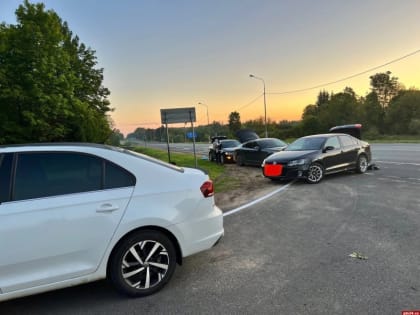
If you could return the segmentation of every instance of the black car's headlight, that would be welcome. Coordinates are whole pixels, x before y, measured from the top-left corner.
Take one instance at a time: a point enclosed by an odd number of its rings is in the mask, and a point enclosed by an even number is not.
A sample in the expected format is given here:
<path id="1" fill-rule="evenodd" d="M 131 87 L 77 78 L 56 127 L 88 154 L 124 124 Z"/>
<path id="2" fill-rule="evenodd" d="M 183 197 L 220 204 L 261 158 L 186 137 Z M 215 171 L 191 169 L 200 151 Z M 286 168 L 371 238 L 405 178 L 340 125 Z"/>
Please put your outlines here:
<path id="1" fill-rule="evenodd" d="M 293 160 L 288 162 L 287 166 L 289 166 L 290 167 L 303 165 L 307 163 L 307 160 L 305 159 L 300 159 L 296 160 Z"/>

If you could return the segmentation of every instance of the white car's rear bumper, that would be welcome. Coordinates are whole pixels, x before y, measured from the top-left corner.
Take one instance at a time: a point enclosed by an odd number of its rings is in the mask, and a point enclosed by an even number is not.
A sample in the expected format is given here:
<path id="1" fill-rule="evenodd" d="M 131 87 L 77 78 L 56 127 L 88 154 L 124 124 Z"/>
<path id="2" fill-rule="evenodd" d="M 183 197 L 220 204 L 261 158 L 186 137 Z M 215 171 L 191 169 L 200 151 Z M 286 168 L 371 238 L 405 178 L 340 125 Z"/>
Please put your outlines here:
<path id="1" fill-rule="evenodd" d="M 183 257 L 185 257 L 213 247 L 220 239 L 224 235 L 223 220 L 223 212 L 215 205 L 213 211 L 207 216 L 177 224 L 171 227 L 178 231 L 182 231 L 182 237 L 183 241 L 180 243 Z"/>

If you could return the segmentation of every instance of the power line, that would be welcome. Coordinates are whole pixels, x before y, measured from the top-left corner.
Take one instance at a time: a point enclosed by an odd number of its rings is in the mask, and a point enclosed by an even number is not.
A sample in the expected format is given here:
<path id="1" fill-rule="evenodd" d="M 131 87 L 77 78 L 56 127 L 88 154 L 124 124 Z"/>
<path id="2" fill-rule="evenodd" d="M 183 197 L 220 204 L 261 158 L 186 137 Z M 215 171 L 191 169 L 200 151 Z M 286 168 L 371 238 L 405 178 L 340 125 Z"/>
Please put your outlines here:
<path id="1" fill-rule="evenodd" d="M 255 102 L 262 96 L 263 96 L 263 93 L 262 93 L 250 102 L 237 109 L 237 111 L 239 111 L 249 106 Z"/>
<path id="2" fill-rule="evenodd" d="M 267 92 L 267 94 L 289 94 L 307 91 L 330 85 L 344 81 L 348 80 L 355 77 L 360 76 L 388 65 L 392 64 L 407 58 L 416 54 L 420 52 L 420 49 L 403 56 L 378 66 L 369 69 L 356 74 L 351 75 L 347 77 L 330 82 L 322 84 L 317 85 L 312 87 L 293 90 L 281 92 Z"/>
<path id="3" fill-rule="evenodd" d="M 138 125 L 161 125 L 161 123 L 157 122 L 143 122 L 139 123 L 126 123 L 118 124 L 123 126 Z"/>

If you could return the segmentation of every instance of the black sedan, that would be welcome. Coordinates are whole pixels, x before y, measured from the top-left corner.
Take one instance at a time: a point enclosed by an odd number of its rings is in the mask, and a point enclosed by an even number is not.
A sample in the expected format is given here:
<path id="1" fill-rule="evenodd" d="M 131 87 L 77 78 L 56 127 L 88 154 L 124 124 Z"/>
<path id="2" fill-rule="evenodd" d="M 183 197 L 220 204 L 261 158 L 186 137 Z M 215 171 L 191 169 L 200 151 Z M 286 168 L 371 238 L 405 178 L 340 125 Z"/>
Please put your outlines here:
<path id="1" fill-rule="evenodd" d="M 272 155 L 265 160 L 262 166 L 264 176 L 273 179 L 305 178 L 308 183 L 317 183 L 321 181 L 324 175 L 349 170 L 355 170 L 359 173 L 364 173 L 367 169 L 371 160 L 371 152 L 369 144 L 346 134 L 322 134 L 303 137 L 298 139 L 292 143 L 283 151 Z"/>
<path id="2" fill-rule="evenodd" d="M 209 160 L 212 161 L 216 161 L 218 157 L 217 154 L 220 154 L 219 159 L 221 160 L 217 161 L 222 164 L 230 162 L 234 162 L 234 152 L 237 147 L 241 145 L 241 144 L 238 140 L 234 139 L 224 139 L 219 141 L 216 150 L 212 144 L 209 149 Z"/>
<path id="3" fill-rule="evenodd" d="M 274 138 L 259 138 L 244 143 L 239 147 L 235 149 L 235 159 L 237 164 L 241 166 L 246 165 L 252 165 L 261 166 L 261 164 L 265 158 L 274 153 L 283 150 L 287 145 L 286 143 L 278 139 Z"/>

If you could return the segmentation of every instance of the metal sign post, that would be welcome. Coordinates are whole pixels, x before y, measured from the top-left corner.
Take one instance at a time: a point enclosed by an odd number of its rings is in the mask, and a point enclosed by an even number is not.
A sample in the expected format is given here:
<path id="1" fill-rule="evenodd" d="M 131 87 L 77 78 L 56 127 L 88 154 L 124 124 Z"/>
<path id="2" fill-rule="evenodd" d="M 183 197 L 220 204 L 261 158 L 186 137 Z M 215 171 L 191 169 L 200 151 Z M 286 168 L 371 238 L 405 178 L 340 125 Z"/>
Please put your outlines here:
<path id="1" fill-rule="evenodd" d="M 190 120 L 193 134 L 192 140 L 193 138 L 193 148 L 195 164 L 195 168 L 197 168 L 198 165 L 197 164 L 196 150 L 195 143 L 195 137 L 196 139 L 195 134 L 194 127 L 192 117 L 192 111 L 189 111 Z"/>
<path id="2" fill-rule="evenodd" d="M 186 108 L 162 109 L 161 110 L 161 123 L 166 125 L 167 134 L 167 138 L 168 156 L 169 162 L 171 162 L 170 158 L 169 135 L 168 128 L 168 124 L 175 123 L 186 123 L 190 120 L 193 131 L 193 147 L 195 162 L 195 166 L 197 169 L 197 161 L 195 145 L 195 135 L 193 122 L 197 121 L 196 120 L 196 116 L 195 107 L 190 107 Z"/>
<path id="3" fill-rule="evenodd" d="M 165 124 L 166 130 L 167 147 L 168 155 L 168 162 L 171 163 L 170 153 L 169 140 L 168 124 L 167 121 L 166 113 L 163 113 L 162 120 L 162 124 Z"/>

